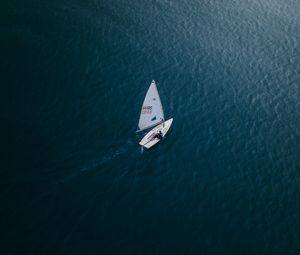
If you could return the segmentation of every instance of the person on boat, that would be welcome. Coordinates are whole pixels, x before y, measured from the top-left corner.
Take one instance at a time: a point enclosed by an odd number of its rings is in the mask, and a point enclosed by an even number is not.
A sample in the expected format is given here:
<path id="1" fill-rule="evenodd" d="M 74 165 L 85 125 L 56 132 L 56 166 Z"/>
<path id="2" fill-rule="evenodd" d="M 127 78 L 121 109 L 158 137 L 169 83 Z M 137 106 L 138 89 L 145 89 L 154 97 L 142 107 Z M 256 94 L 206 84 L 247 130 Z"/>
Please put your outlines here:
<path id="1" fill-rule="evenodd" d="M 163 138 L 162 133 L 160 130 L 157 134 L 155 134 L 154 138 L 158 138 L 160 140 Z"/>

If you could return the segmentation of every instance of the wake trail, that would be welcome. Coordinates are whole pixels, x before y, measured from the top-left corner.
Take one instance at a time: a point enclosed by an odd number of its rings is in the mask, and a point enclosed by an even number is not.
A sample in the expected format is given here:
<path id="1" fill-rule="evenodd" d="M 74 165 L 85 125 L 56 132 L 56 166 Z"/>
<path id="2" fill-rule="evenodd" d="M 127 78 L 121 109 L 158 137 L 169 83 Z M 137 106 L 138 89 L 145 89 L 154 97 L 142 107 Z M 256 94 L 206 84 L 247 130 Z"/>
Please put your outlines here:
<path id="1" fill-rule="evenodd" d="M 100 158 L 98 158 L 89 163 L 85 165 L 80 168 L 81 171 L 89 171 L 99 167 L 103 165 L 105 165 L 118 158 L 124 155 L 129 154 L 131 146 L 132 148 L 134 144 L 132 140 L 128 140 L 122 147 L 112 151 L 108 152 Z"/>
<path id="2" fill-rule="evenodd" d="M 130 158 L 138 156 L 139 153 L 133 153 L 139 151 L 133 148 L 136 147 L 136 142 L 132 139 L 128 139 L 122 146 L 118 148 L 105 153 L 105 154 L 97 158 L 88 160 L 84 165 L 78 166 L 77 171 L 75 168 L 73 172 L 74 173 L 72 173 L 57 181 L 56 184 L 63 183 L 70 181 L 77 177 L 81 174 L 87 173 L 91 171 L 105 171 L 103 167 L 114 161 L 119 160 L 123 158 L 129 159 Z M 141 148 L 141 153 L 143 153 L 143 148 Z"/>

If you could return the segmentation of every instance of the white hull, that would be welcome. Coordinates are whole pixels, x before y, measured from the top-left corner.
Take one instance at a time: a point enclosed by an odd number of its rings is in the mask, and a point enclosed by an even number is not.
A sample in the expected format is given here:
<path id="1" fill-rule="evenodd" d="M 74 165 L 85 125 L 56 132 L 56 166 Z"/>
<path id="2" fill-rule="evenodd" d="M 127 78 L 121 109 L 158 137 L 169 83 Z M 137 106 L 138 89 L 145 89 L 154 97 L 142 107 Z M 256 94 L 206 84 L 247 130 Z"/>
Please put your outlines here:
<path id="1" fill-rule="evenodd" d="M 172 122 L 173 122 L 173 118 L 170 119 L 160 124 L 148 132 L 143 138 L 140 142 L 139 144 L 144 147 L 148 149 L 155 145 L 156 144 L 161 140 L 157 138 L 153 138 L 160 130 L 161 132 L 163 137 L 165 136 L 171 126 Z"/>

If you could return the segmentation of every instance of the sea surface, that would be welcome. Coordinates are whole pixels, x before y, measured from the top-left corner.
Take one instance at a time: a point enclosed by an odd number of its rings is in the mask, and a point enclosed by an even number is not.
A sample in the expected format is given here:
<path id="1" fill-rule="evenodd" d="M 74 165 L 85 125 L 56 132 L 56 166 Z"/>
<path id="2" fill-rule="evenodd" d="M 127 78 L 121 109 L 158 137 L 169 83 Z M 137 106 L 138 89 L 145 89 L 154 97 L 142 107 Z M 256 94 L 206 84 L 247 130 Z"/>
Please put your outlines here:
<path id="1" fill-rule="evenodd" d="M 219 255 L 249 254 L 300 255 L 300 4 L 299 0 L 95 0 L 26 0 L 3 0 L 0 4 L 1 163 L 0 172 L 0 254 L 29 254 L 123 254 L 188 254 Z M 174 118 L 173 125 L 163 141 L 151 149 L 142 151 L 138 144 L 139 140 L 135 133 L 143 100 L 152 79 L 156 80 L 166 118 Z"/>

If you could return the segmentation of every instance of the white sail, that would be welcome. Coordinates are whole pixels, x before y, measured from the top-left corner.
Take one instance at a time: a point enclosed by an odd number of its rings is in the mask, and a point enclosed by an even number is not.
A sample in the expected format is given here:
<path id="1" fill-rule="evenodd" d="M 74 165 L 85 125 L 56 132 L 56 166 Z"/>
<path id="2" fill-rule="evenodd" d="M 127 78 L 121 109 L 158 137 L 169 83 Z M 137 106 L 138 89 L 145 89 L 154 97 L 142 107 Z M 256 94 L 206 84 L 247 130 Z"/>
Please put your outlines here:
<path id="1" fill-rule="evenodd" d="M 153 80 L 148 90 L 142 106 L 140 117 L 138 125 L 141 131 L 142 130 L 149 128 L 158 124 L 164 121 L 164 115 L 162 106 L 160 98 L 157 89 L 156 85 L 154 80 Z"/>

